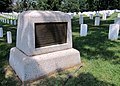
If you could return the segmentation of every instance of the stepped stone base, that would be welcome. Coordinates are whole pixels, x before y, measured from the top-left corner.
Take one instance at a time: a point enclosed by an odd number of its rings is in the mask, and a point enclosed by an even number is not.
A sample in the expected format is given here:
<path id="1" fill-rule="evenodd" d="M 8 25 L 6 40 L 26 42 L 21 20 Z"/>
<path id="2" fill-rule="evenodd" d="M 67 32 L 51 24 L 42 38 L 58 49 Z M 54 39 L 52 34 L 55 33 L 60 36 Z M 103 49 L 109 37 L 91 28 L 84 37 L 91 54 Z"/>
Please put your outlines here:
<path id="1" fill-rule="evenodd" d="M 10 66 L 14 69 L 16 73 L 23 82 L 25 81 L 34 80 L 49 74 L 54 72 L 59 69 L 63 69 L 71 67 L 81 63 L 80 56 L 80 55 L 79 51 L 76 50 L 72 48 L 70 49 L 59 51 L 54 52 L 45 54 L 37 55 L 33 56 L 29 56 L 25 55 L 25 54 L 15 47 L 10 50 L 10 56 L 9 60 Z"/>

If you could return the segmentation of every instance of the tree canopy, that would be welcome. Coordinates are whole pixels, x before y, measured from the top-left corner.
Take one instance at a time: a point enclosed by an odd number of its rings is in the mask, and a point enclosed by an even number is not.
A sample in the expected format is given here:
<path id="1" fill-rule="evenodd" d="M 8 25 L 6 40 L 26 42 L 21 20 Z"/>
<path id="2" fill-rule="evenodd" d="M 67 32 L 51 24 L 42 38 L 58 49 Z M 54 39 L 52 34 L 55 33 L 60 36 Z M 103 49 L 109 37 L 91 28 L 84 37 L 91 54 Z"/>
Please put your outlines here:
<path id="1" fill-rule="evenodd" d="M 80 12 L 87 11 L 92 11 L 103 10 L 116 9 L 120 9 L 120 0 L 21 0 L 21 2 L 17 2 L 16 5 L 15 4 L 12 9 L 12 2 L 11 0 L 3 0 L 1 1 L 0 2 L 0 11 L 9 11 L 13 10 L 16 11 L 20 11 L 32 9 L 41 10 L 50 10 L 57 11 L 57 10 L 65 12 L 75 12 L 82 11 Z"/>
<path id="2" fill-rule="evenodd" d="M 0 12 L 7 12 L 5 11 L 9 12 L 12 11 L 12 1 L 10 0 L 0 0 Z"/>
<path id="3" fill-rule="evenodd" d="M 39 8 L 37 9 L 43 10 L 41 9 L 48 10 L 58 10 L 68 12 L 72 12 L 77 11 L 75 12 L 82 11 L 80 12 L 87 11 L 91 11 L 95 10 L 93 11 L 99 10 L 103 10 L 116 9 L 120 9 L 120 0 L 38 0 L 38 6 Z"/>

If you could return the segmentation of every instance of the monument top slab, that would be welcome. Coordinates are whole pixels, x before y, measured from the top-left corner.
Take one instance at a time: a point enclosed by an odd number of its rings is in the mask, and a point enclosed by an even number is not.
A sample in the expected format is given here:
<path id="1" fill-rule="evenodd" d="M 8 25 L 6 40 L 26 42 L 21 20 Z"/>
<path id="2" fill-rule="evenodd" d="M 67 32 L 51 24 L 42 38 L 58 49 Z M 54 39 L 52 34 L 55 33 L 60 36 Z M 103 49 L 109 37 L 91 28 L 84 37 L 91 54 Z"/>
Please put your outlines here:
<path id="1" fill-rule="evenodd" d="M 32 11 L 25 11 L 20 15 L 27 17 L 34 17 L 32 18 L 37 17 L 46 18 L 50 17 L 53 18 L 53 17 L 58 19 L 59 18 L 69 18 L 70 20 L 70 16 L 66 13 L 66 15 L 64 12 L 56 11 L 40 11 L 34 10 Z"/>
<path id="2" fill-rule="evenodd" d="M 66 13 L 58 11 L 39 11 L 33 10 L 35 11 L 26 11 L 20 14 L 18 18 L 17 35 L 17 40 L 16 47 L 22 51 L 27 55 L 32 56 L 30 55 L 35 55 L 40 54 L 52 52 L 72 48 L 72 40 L 71 23 L 71 16 Z M 45 46 L 48 45 L 50 46 Z M 41 46 L 43 47 L 38 47 Z"/>

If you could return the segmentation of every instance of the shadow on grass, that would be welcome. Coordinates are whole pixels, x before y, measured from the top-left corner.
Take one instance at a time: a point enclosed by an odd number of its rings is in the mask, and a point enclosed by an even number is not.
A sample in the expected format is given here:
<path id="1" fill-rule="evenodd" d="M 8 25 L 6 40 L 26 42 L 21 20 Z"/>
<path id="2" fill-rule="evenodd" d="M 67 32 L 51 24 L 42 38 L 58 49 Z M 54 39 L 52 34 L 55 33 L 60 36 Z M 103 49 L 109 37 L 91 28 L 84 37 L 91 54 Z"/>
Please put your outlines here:
<path id="1" fill-rule="evenodd" d="M 108 30 L 102 29 L 91 29 L 87 36 L 85 37 L 77 37 L 73 36 L 74 42 L 73 40 L 74 44 L 73 42 L 74 46 L 74 48 L 79 49 L 77 50 L 81 51 L 81 54 L 82 56 L 87 58 L 90 59 L 92 58 L 97 59 L 97 57 L 100 57 L 106 59 L 104 60 L 110 59 L 119 58 L 119 56 L 115 56 L 115 54 L 114 50 L 108 50 L 108 48 L 113 47 L 115 47 L 116 44 L 118 46 L 120 43 L 119 43 L 112 41 L 108 40 L 108 35 L 107 37 Z"/>
<path id="2" fill-rule="evenodd" d="M 101 58 L 107 60 L 114 60 L 113 64 L 114 63 L 117 63 L 115 64 L 120 63 L 117 61 L 120 61 L 120 54 L 117 55 L 116 53 L 119 53 L 120 51 L 118 48 L 120 48 L 120 39 L 119 37 L 118 41 L 112 41 L 108 40 L 108 34 L 109 24 L 113 23 L 113 20 L 111 20 L 101 21 L 101 25 L 99 26 L 92 26 L 92 22 L 90 22 L 91 20 L 87 18 L 85 19 L 86 23 L 91 23 L 88 26 L 88 35 L 85 37 L 80 37 L 79 35 L 79 31 L 80 31 L 78 22 L 71 23 L 73 24 L 73 33 L 77 33 L 78 34 L 73 34 L 73 44 L 74 48 L 78 49 L 81 53 L 81 56 L 90 60 L 91 59 L 96 59 Z"/>
<path id="3" fill-rule="evenodd" d="M 4 80 L 1 80 L 0 85 L 1 86 L 22 86 L 22 85 L 18 79 L 16 81 L 15 77 L 5 78 L 6 77 L 2 78 Z M 18 81 L 19 81 L 19 82 L 18 83 Z"/>
<path id="4" fill-rule="evenodd" d="M 116 86 L 113 84 L 111 84 L 104 81 L 101 81 L 96 78 L 91 74 L 89 73 L 81 73 L 81 75 L 80 73 L 78 77 L 75 77 L 68 81 L 69 82 L 65 85 L 68 86 Z"/>
<path id="5" fill-rule="evenodd" d="M 8 48 L 7 50 L 5 49 L 7 51 L 1 52 L 0 53 L 0 86 L 21 86 L 20 80 L 17 78 L 18 77 L 14 75 L 16 74 L 12 74 L 11 76 L 11 72 L 14 72 L 9 69 L 11 68 L 8 68 L 9 62 L 8 64 L 9 58 L 8 60 L 9 56 L 8 58 L 9 53 L 8 49 L 9 50 Z M 9 76 L 11 77 L 8 77 Z"/>
<path id="6" fill-rule="evenodd" d="M 68 79 L 68 80 L 65 84 L 66 78 L 63 78 L 59 76 L 60 77 L 52 77 L 42 80 L 41 80 L 35 84 L 33 85 L 38 86 L 117 86 L 114 84 L 99 80 L 92 75 L 93 74 L 87 73 L 82 73 L 77 76 L 74 76 Z"/>

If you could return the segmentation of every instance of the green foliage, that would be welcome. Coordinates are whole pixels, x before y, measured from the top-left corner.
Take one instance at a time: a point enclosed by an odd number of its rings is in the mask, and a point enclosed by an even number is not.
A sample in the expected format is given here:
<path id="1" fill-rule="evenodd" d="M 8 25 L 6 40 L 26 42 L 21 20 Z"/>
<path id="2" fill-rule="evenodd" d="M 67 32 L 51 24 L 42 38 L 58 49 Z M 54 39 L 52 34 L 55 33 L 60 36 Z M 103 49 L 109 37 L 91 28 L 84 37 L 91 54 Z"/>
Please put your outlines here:
<path id="1" fill-rule="evenodd" d="M 67 12 L 78 12 L 79 10 L 79 0 L 65 0 L 63 3 L 64 8 L 62 9 L 66 8 L 67 10 Z"/>
<path id="2" fill-rule="evenodd" d="M 93 1 L 89 0 L 86 1 L 87 5 L 87 8 L 92 11 L 93 10 L 95 9 L 95 4 L 94 0 Z"/>
<path id="3" fill-rule="evenodd" d="M 77 12 L 82 11 L 80 12 L 87 11 L 96 11 L 101 10 L 116 9 L 120 9 L 120 1 L 118 0 L 91 0 L 93 1 L 89 0 L 36 0 L 36 2 L 27 0 L 22 0 L 22 1 L 17 3 L 13 10 L 18 11 L 29 10 L 33 9 L 38 10 L 51 10 L 56 11 L 60 10 L 58 11 L 69 12 Z"/>
<path id="4" fill-rule="evenodd" d="M 86 11 L 88 10 L 87 5 L 87 4 L 86 0 L 79 0 L 79 8 L 81 12 Z"/>
<path id="5" fill-rule="evenodd" d="M 0 12 L 8 11 L 9 12 L 13 10 L 16 11 L 32 10 L 51 10 L 56 11 L 60 10 L 58 11 L 69 12 L 77 12 L 82 11 L 80 12 L 87 11 L 95 11 L 100 10 L 115 9 L 120 9 L 120 0 L 91 0 L 93 1 L 89 0 L 32 0 L 34 1 L 26 0 L 22 0 L 20 3 L 19 1 L 15 4 L 17 5 L 12 5 L 12 0 L 3 0 L 1 1 L 0 2 Z"/>
<path id="6" fill-rule="evenodd" d="M 11 12 L 12 10 L 12 0 L 0 0 L 0 12 Z"/>
<path id="7" fill-rule="evenodd" d="M 16 5 L 13 6 L 13 10 L 17 12 L 19 12 L 23 10 L 23 7 L 21 2 L 16 2 Z"/>
<path id="8" fill-rule="evenodd" d="M 87 11 L 95 11 L 99 10 L 112 9 L 119 9 L 120 1 L 118 0 L 91 0 L 93 1 L 89 0 L 38 0 L 38 2 L 40 9 L 42 6 L 43 11 L 44 9 L 47 10 L 58 10 L 66 12 L 75 12 L 82 11 L 80 12 Z"/>

